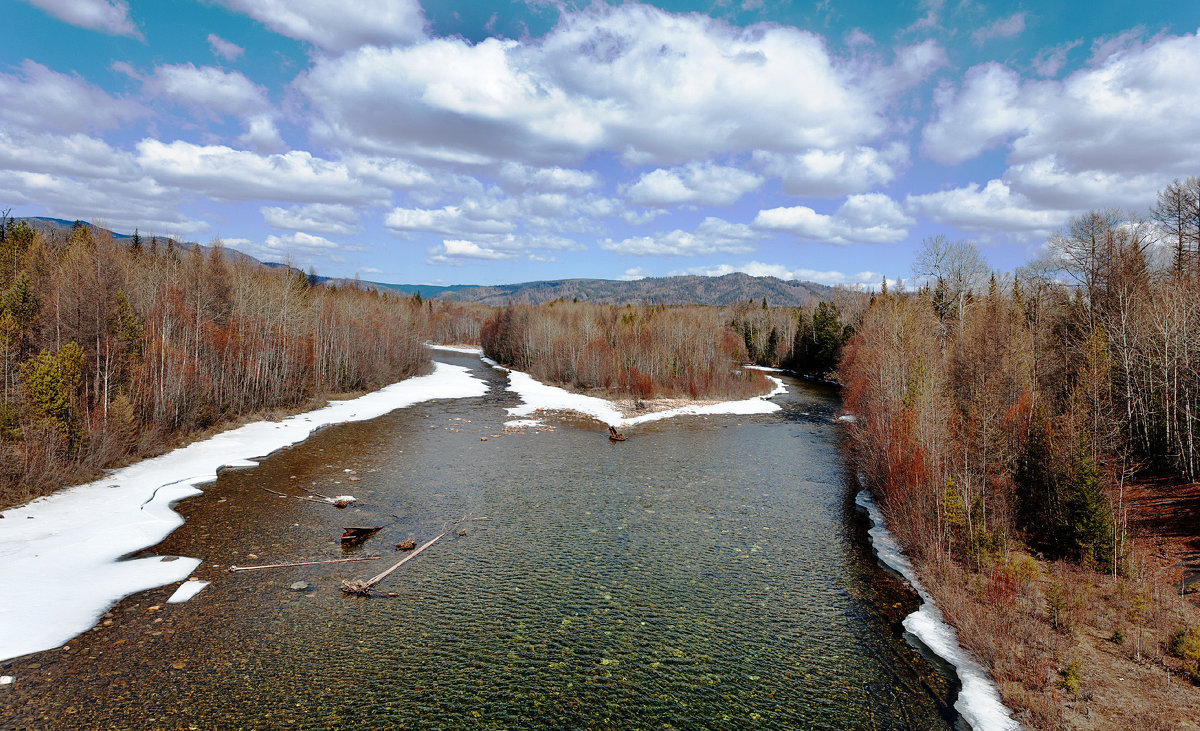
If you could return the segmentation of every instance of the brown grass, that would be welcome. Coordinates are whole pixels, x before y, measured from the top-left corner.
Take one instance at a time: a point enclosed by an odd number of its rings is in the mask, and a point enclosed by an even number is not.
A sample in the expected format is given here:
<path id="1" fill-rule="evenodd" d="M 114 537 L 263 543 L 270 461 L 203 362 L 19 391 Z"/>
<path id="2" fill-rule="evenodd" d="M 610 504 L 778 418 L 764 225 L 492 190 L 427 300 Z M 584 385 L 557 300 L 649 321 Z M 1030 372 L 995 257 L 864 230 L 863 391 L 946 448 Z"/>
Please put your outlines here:
<path id="1" fill-rule="evenodd" d="M 1064 562 L 1033 561 L 1022 553 L 980 572 L 951 565 L 922 567 L 923 578 L 950 622 L 957 628 L 961 644 L 992 674 L 1004 700 L 1028 729 L 1166 729 L 1199 728 L 1200 688 L 1193 684 L 1188 661 L 1167 654 L 1167 641 L 1175 628 L 1200 626 L 1200 609 L 1179 597 L 1178 590 L 1159 569 L 1158 561 L 1145 553 L 1134 557 L 1129 577 L 1101 574 Z M 1072 692 L 1065 679 L 1073 662 L 1077 668 L 1078 689 Z"/>

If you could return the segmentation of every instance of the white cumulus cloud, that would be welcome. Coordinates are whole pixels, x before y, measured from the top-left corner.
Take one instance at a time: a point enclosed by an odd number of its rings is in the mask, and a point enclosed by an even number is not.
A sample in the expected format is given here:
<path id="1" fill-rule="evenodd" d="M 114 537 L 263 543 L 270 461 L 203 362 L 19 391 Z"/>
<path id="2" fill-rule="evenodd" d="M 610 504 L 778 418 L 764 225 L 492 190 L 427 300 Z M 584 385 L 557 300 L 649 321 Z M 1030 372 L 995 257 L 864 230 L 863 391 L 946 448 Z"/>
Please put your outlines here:
<path id="1" fill-rule="evenodd" d="M 934 159 L 951 165 L 973 158 L 989 148 L 1005 145 L 1010 167 L 1001 178 L 1012 193 L 1026 196 L 1034 207 L 1044 209 L 1150 205 L 1156 191 L 1175 177 L 1194 175 L 1200 168 L 1200 115 L 1195 114 L 1195 81 L 1200 75 L 1200 34 L 1157 36 L 1145 42 L 1134 32 L 1097 44 L 1088 65 L 1060 80 L 1025 80 L 1010 68 L 991 63 L 969 69 L 960 88 L 943 87 L 935 96 L 937 116 L 923 131 L 923 150 Z M 1042 72 L 1056 71 L 1062 61 L 1049 58 Z"/>
<path id="2" fill-rule="evenodd" d="M 143 107 L 131 101 L 114 97 L 77 76 L 59 73 L 31 60 L 25 60 L 20 67 L 20 75 L 0 73 L 0 119 L 28 130 L 39 132 L 50 130 L 67 133 L 116 127 L 124 121 L 143 115 L 145 111 Z"/>
<path id="3" fill-rule="evenodd" d="M 139 165 L 158 180 L 220 200 L 267 200 L 328 203 L 372 203 L 386 198 L 386 191 L 366 184 L 352 176 L 344 164 L 317 158 L 304 151 L 265 155 L 218 145 L 197 145 L 182 141 L 166 143 L 153 139 L 144 139 L 136 145 Z"/>
<path id="4" fill-rule="evenodd" d="M 123 0 L 25 0 L 31 4 L 70 24 L 114 35 L 132 37 L 141 40 L 143 36 L 129 16 L 129 4 Z"/>
<path id="5" fill-rule="evenodd" d="M 746 194 L 760 187 L 765 181 L 760 175 L 738 168 L 707 163 L 694 163 L 672 169 L 657 169 L 644 174 L 625 192 L 630 201 L 640 205 L 657 207 L 687 203 L 725 206 L 730 205 Z"/>
<path id="6" fill-rule="evenodd" d="M 759 235 L 745 224 L 731 223 L 715 217 L 706 217 L 694 231 L 675 230 L 651 236 L 633 237 L 621 240 L 605 239 L 600 242 L 601 248 L 623 254 L 641 256 L 691 256 L 721 253 L 744 253 L 755 250 Z"/>
<path id="7" fill-rule="evenodd" d="M 755 229 L 786 232 L 803 239 L 838 244 L 861 243 L 893 243 L 901 241 L 908 235 L 908 228 L 914 222 L 894 201 L 884 194 L 871 193 L 850 196 L 833 214 L 821 214 L 806 206 L 782 207 L 759 211 L 752 225 Z"/>
<path id="8" fill-rule="evenodd" d="M 610 152 L 633 164 L 675 164 L 756 150 L 801 152 L 812 149 L 849 149 L 878 140 L 889 130 L 886 108 L 890 100 L 940 62 L 939 49 L 929 44 L 905 50 L 894 67 L 840 61 L 831 56 L 821 36 L 795 28 L 765 24 L 742 29 L 698 14 L 676 15 L 638 4 L 596 4 L 583 11 L 564 13 L 558 25 L 541 39 L 520 41 L 491 38 L 475 44 L 459 38 L 430 39 L 404 47 L 364 47 L 340 56 L 321 58 L 296 83 L 320 116 L 313 126 L 314 133 L 344 146 L 377 153 L 383 151 L 472 164 L 509 160 L 537 166 L 573 164 L 596 152 Z"/>
<path id="9" fill-rule="evenodd" d="M 413 41 L 422 37 L 425 22 L 418 0 L 342 0 L 333 3 L 326 0 L 221 0 L 228 6 L 258 20 L 275 32 L 296 39 L 310 42 L 328 51 L 344 51 L 367 45 L 382 45 Z"/>
<path id="10" fill-rule="evenodd" d="M 225 70 L 211 66 L 198 67 L 190 63 L 177 65 L 165 65 L 157 67 L 153 75 L 144 82 L 147 93 L 165 96 L 201 110 L 213 110 L 236 116 L 247 115 L 269 107 L 265 89 L 255 84 L 239 72 Z"/>
<path id="11" fill-rule="evenodd" d="M 358 213 L 350 206 L 339 204 L 314 203 L 290 208 L 274 207 L 262 207 L 260 211 L 265 221 L 273 227 L 301 231 L 314 231 L 320 233 L 340 235 L 350 235 L 358 232 Z"/>
<path id="12" fill-rule="evenodd" d="M 1070 211 L 1045 209 L 1035 205 L 1025 196 L 1014 192 L 1008 184 L 1000 180 L 990 180 L 984 187 L 974 183 L 956 189 L 920 195 L 908 195 L 906 205 L 912 212 L 928 216 L 941 223 L 970 231 L 987 233 L 1000 231 L 1044 235 L 1066 222 Z"/>

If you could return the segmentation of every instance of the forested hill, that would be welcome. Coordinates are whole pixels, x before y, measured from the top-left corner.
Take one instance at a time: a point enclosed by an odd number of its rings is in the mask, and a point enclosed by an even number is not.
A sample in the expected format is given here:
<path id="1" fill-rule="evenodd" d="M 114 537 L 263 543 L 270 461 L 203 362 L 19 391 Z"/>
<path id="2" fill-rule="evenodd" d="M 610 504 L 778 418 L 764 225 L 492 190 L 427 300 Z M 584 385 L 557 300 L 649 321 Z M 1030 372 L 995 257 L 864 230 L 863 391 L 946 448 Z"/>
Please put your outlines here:
<path id="1" fill-rule="evenodd" d="M 630 281 L 594 279 L 568 279 L 485 286 L 463 285 L 440 286 L 436 285 L 397 284 L 315 276 L 311 281 L 341 286 L 353 283 L 362 288 L 413 294 L 419 293 L 422 297 L 501 306 L 510 302 L 537 304 L 563 299 L 619 304 L 728 305 L 749 300 L 765 300 L 772 306 L 804 306 L 829 297 L 832 287 L 811 282 L 782 280 L 774 277 L 755 277 L 740 272 L 717 277 L 693 275 L 647 278 Z M 52 230 L 71 229 L 74 222 L 61 219 L 31 217 L 26 220 L 35 227 Z M 229 259 L 250 264 L 263 264 L 270 267 L 289 267 L 285 264 L 260 261 L 249 255 L 226 248 L 224 252 Z M 209 247 L 197 243 L 170 240 L 177 247 L 189 250 L 195 246 L 206 252 Z M 117 242 L 128 244 L 132 235 L 108 231 Z M 164 247 L 169 239 L 158 237 Z M 93 227 L 96 232 L 106 232 L 103 228 Z"/>
<path id="2" fill-rule="evenodd" d="M 92 229 L 94 235 L 110 235 L 115 242 L 126 246 L 130 246 L 136 235 L 142 245 L 148 248 L 155 246 L 163 247 L 172 246 L 182 250 L 189 251 L 195 248 L 207 254 L 212 247 L 194 242 L 183 242 L 174 237 L 137 232 L 130 234 L 121 233 L 84 221 L 75 221 L 46 217 L 19 217 L 11 219 L 13 222 L 24 221 L 34 228 L 50 236 L 58 234 L 67 235 L 78 223 Z M 255 257 L 227 247 L 222 247 L 222 252 L 226 259 L 232 263 L 255 265 L 265 264 Z"/>
<path id="3" fill-rule="evenodd" d="M 469 287 L 437 294 L 437 298 L 497 305 L 513 302 L 536 304 L 560 299 L 626 304 L 684 304 L 729 305 L 740 301 L 765 299 L 772 306 L 801 306 L 828 297 L 831 287 L 810 282 L 787 281 L 772 277 L 754 277 L 740 272 L 717 277 L 688 275 L 623 281 L 592 279 L 570 279 L 495 286 Z"/>

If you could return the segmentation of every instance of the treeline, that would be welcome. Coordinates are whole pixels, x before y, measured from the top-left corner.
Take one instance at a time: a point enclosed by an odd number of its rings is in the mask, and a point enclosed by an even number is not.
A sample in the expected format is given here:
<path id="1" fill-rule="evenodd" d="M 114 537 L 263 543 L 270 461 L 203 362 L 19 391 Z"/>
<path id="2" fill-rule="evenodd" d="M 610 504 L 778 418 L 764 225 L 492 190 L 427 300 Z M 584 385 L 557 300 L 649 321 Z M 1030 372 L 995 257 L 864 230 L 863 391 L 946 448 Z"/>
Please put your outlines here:
<path id="1" fill-rule="evenodd" d="M 349 288 L 313 286 L 303 273 L 238 262 L 223 254 L 222 247 L 181 249 L 172 241 L 139 236 L 120 243 L 83 225 L 59 232 L 44 232 L 0 216 L 0 446 L 0 504 L 12 504 L 92 474 L 97 468 L 158 451 L 180 436 L 255 411 L 295 408 L 323 394 L 373 388 L 427 370 L 430 359 L 424 346 L 434 309 L 412 299 Z M 439 328 L 454 330 L 449 314 Z"/>
<path id="2" fill-rule="evenodd" d="M 983 566 L 1019 539 L 1043 553 L 1103 569 L 1121 570 L 1127 553 L 1123 488 L 1131 477 L 1151 472 L 1194 481 L 1200 471 L 1200 220 L 1196 208 L 1200 187 L 1195 179 L 1168 187 L 1147 221 L 1115 211 L 1094 211 L 1073 219 L 1049 240 L 1049 254 L 1007 277 L 991 277 L 971 243 L 926 239 L 915 269 L 930 282 L 917 292 L 878 295 L 863 315 L 840 366 L 847 405 L 858 417 L 851 434 L 860 469 L 877 488 L 896 527 L 913 550 L 932 560 L 955 560 Z M 1191 214 L 1180 214 L 1180 206 L 1191 200 Z"/>
<path id="3" fill-rule="evenodd" d="M 833 377 L 840 360 L 843 346 L 854 331 L 853 322 L 860 318 L 866 300 L 861 293 L 835 287 L 831 299 L 819 301 L 814 307 L 769 307 L 765 299 L 759 304 L 752 301 L 722 308 L 722 318 L 743 339 L 749 360 L 756 365 L 785 368 L 801 374 L 823 379 Z"/>
<path id="4" fill-rule="evenodd" d="M 838 289 L 831 300 L 819 302 L 815 307 L 772 307 L 765 301 L 749 300 L 726 306 L 607 305 L 559 300 L 543 305 L 512 304 L 495 311 L 479 331 L 485 354 L 505 365 L 532 373 L 537 378 L 585 390 L 592 389 L 637 397 L 744 398 L 767 390 L 767 381 L 756 371 L 743 368 L 744 364 L 786 368 L 823 379 L 834 375 L 844 344 L 854 330 L 850 323 L 866 304 L 862 294 Z"/>
<path id="5" fill-rule="evenodd" d="M 748 357 L 743 338 L 729 326 L 721 311 L 714 307 L 618 306 L 561 301 L 539 306 L 514 304 L 499 309 L 482 327 L 480 341 L 486 356 L 543 380 L 585 390 L 591 389 L 639 397 L 744 398 L 767 392 L 768 383 L 760 371 L 742 368 Z"/>

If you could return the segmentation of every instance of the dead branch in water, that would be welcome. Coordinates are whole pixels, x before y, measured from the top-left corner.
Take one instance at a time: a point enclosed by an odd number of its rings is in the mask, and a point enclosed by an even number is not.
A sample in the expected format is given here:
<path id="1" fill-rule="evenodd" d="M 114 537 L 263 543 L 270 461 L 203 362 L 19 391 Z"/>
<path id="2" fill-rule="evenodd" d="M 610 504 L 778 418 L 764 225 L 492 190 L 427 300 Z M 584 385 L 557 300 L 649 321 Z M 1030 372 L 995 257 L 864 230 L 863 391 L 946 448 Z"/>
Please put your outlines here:
<path id="1" fill-rule="evenodd" d="M 341 588 L 344 593 L 362 596 L 371 596 L 373 588 L 389 575 L 409 560 L 415 557 L 446 535 L 446 533 L 442 533 L 413 551 L 388 569 L 365 582 L 361 580 L 355 580 L 343 581 Z"/>
<path id="2" fill-rule="evenodd" d="M 302 496 L 290 495 L 260 486 L 261 489 L 278 496 L 286 498 L 290 498 L 305 501 L 313 502 L 323 504 L 330 504 L 333 500 L 319 500 L 306 496 Z"/>
<path id="3" fill-rule="evenodd" d="M 292 567 L 311 565 L 336 563 L 362 561 L 368 561 L 377 560 L 383 556 L 367 556 L 361 557 L 336 559 L 312 561 L 263 565 L 253 566 L 230 566 L 229 571 L 234 572 L 269 569 Z"/>

